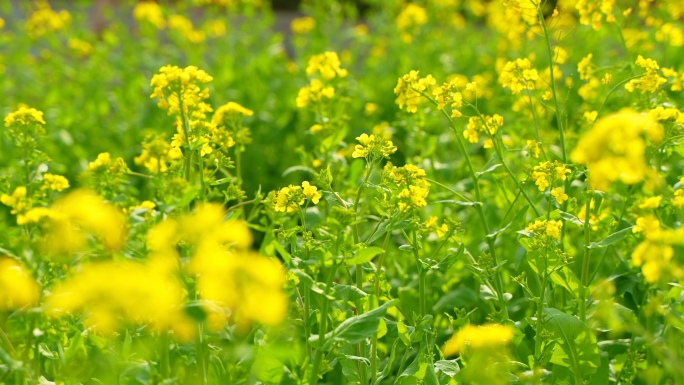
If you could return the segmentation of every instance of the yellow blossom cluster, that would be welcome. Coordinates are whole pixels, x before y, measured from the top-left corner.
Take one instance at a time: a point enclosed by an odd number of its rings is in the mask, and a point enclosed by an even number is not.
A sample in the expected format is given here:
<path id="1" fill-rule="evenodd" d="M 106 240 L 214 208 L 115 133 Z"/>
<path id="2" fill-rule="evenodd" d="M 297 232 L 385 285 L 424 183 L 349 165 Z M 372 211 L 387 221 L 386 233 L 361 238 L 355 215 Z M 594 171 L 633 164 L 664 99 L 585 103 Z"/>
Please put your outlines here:
<path id="1" fill-rule="evenodd" d="M 290 28 L 293 33 L 299 35 L 305 35 L 311 32 L 315 28 L 316 24 L 315 19 L 309 16 L 304 16 L 306 17 L 295 18 L 291 21 Z"/>
<path id="2" fill-rule="evenodd" d="M 667 82 L 667 79 L 658 74 L 659 64 L 654 60 L 649 58 L 647 59 L 640 55 L 639 55 L 636 61 L 636 65 L 645 69 L 646 73 L 641 77 L 629 81 L 624 87 L 630 92 L 634 92 L 635 90 L 639 90 L 643 93 L 649 92 L 654 93 L 662 85 Z"/>
<path id="3" fill-rule="evenodd" d="M 591 78 L 593 71 L 593 67 L 591 61 L 593 57 L 593 54 L 589 54 L 582 58 L 578 64 L 577 69 L 581 80 L 587 80 Z"/>
<path id="4" fill-rule="evenodd" d="M 34 305 L 38 302 L 40 295 L 40 288 L 36 281 L 24 267 L 17 261 L 3 256 L 0 260 L 0 312 L 12 309 L 16 309 Z"/>
<path id="5" fill-rule="evenodd" d="M 535 222 L 528 224 L 524 231 L 532 232 L 536 234 L 543 235 L 550 237 L 556 240 L 560 240 L 562 225 L 563 227 L 563 222 L 559 220 L 536 220 Z"/>
<path id="6" fill-rule="evenodd" d="M 479 135 L 483 133 L 488 137 L 496 134 L 499 128 L 504 125 L 503 117 L 497 114 L 490 116 L 486 115 L 481 118 L 477 116 L 470 117 L 466 128 L 463 132 L 463 136 L 471 143 L 477 143 L 479 140 Z M 484 119 L 484 122 L 481 120 Z"/>
<path id="7" fill-rule="evenodd" d="M 340 67 L 341 63 L 337 53 L 332 51 L 328 51 L 321 54 L 312 56 L 308 62 L 306 73 L 310 76 L 318 73 L 324 80 L 330 80 L 336 77 L 343 78 L 348 75 L 348 71 Z"/>
<path id="8" fill-rule="evenodd" d="M 423 225 L 427 231 L 434 231 L 437 235 L 440 238 L 444 237 L 449 231 L 449 226 L 445 220 L 440 227 L 438 224 L 438 217 L 434 216 L 430 216 Z"/>
<path id="9" fill-rule="evenodd" d="M 648 215 L 637 218 L 636 224 L 632 229 L 632 233 L 643 233 L 643 241 L 636 247 L 632 253 L 632 261 L 636 267 L 640 267 L 647 282 L 652 283 L 659 281 L 664 272 L 668 270 L 671 261 L 674 255 L 674 250 L 673 246 L 680 246 L 684 245 L 684 228 L 680 228 L 675 230 L 662 228 L 660 220 L 653 215 Z"/>
<path id="10" fill-rule="evenodd" d="M 453 335 L 445 344 L 441 349 L 445 356 L 450 356 L 461 353 L 465 350 L 474 349 L 472 350 L 487 349 L 499 349 L 507 345 L 512 341 L 514 334 L 513 328 L 509 326 L 497 324 L 486 324 L 481 326 L 468 324 Z"/>
<path id="11" fill-rule="evenodd" d="M 573 162 L 587 165 L 589 172 L 589 182 L 594 189 L 603 190 L 607 189 L 611 183 L 619 180 L 627 184 L 634 184 L 644 179 L 650 170 L 645 157 L 646 139 L 656 143 L 660 142 L 664 136 L 663 128 L 649 114 L 640 114 L 631 110 L 624 110 L 598 120 L 592 128 L 582 136 L 577 146 L 571 153 L 571 158 Z"/>
<path id="12" fill-rule="evenodd" d="M 169 29 L 177 31 L 188 41 L 192 43 L 199 43 L 203 42 L 206 38 L 205 33 L 201 30 L 195 29 L 193 25 L 191 20 L 181 15 L 171 15 L 168 19 L 168 25 Z"/>
<path id="13" fill-rule="evenodd" d="M 580 16 L 580 23 L 584 25 L 591 25 L 594 30 L 599 30 L 601 27 L 604 16 L 605 16 L 605 21 L 609 23 L 615 22 L 615 17 L 612 13 L 615 0 L 578 0 L 575 5 L 575 7 L 578 11 Z"/>
<path id="14" fill-rule="evenodd" d="M 156 2 L 152 1 L 141 1 L 136 4 L 133 10 L 133 15 L 136 20 L 141 21 L 145 21 L 153 25 L 158 29 L 162 29 L 166 27 L 166 22 L 161 8 Z"/>
<path id="15" fill-rule="evenodd" d="M 379 135 L 369 135 L 364 133 L 355 139 L 360 143 L 356 145 L 352 155 L 353 158 L 366 158 L 370 164 L 383 158 L 387 158 L 397 150 L 392 141 L 387 139 L 383 136 Z"/>
<path id="16" fill-rule="evenodd" d="M 14 215 L 18 215 L 18 223 L 20 215 L 31 207 L 31 200 L 27 196 L 27 189 L 23 186 L 19 186 L 13 191 L 11 195 L 7 194 L 3 194 L 0 198 L 0 203 L 1 203 L 12 208 L 13 209 L 9 212 Z"/>
<path id="17" fill-rule="evenodd" d="M 64 176 L 49 173 L 45 173 L 43 176 L 43 182 L 40 189 L 44 190 L 61 191 L 65 189 L 70 187 L 69 182 Z"/>
<path id="18" fill-rule="evenodd" d="M 659 106 L 650 110 L 649 113 L 655 120 L 660 121 L 671 121 L 675 123 L 680 125 L 684 124 L 684 113 L 675 108 L 666 108 L 662 106 Z"/>
<path id="19" fill-rule="evenodd" d="M 44 217 L 49 219 L 45 225 L 46 234 L 43 240 L 43 249 L 48 253 L 54 255 L 71 254 L 86 250 L 88 241 L 88 235 L 95 235 L 108 250 L 119 250 L 124 246 L 126 231 L 125 219 L 122 213 L 114 206 L 104 201 L 92 191 L 80 189 L 72 192 L 58 200 L 49 208 L 42 207 L 30 209 L 23 215 L 18 215 L 16 223 L 21 224 L 40 222 Z"/>
<path id="20" fill-rule="evenodd" d="M 429 189 L 414 185 L 411 185 L 406 188 L 402 189 L 397 195 L 398 201 L 397 206 L 401 212 L 406 212 L 412 209 L 418 209 L 427 206 L 426 199 L 429 193 Z"/>
<path id="21" fill-rule="evenodd" d="M 535 89 L 535 83 L 539 78 L 538 72 L 532 65 L 528 58 L 518 59 L 507 62 L 501 71 L 499 77 L 499 81 L 504 88 L 510 88 L 514 95 L 525 89 L 531 90 Z"/>
<path id="22" fill-rule="evenodd" d="M 431 86 L 436 85 L 436 81 L 430 74 L 423 78 L 419 78 L 419 71 L 413 70 L 398 79 L 398 83 L 394 89 L 394 92 L 397 97 L 395 101 L 402 110 L 406 105 L 406 112 L 413 113 L 417 112 L 417 105 L 422 102 L 424 98 L 421 93 L 427 90 Z"/>
<path id="23" fill-rule="evenodd" d="M 159 73 L 154 75 L 149 83 L 155 89 L 150 97 L 159 99 L 158 106 L 163 109 L 167 110 L 169 115 L 185 116 L 189 119 L 204 119 L 206 113 L 212 111 L 211 107 L 203 101 L 209 97 L 209 90 L 206 88 L 201 88 L 199 84 L 205 84 L 210 82 L 214 79 L 204 71 L 194 66 L 188 66 L 184 68 L 180 68 L 176 66 L 167 65 L 160 68 Z"/>
<path id="24" fill-rule="evenodd" d="M 181 159 L 183 155 L 179 147 L 173 146 L 165 139 L 163 135 L 150 135 L 143 141 L 141 154 L 133 159 L 135 164 L 144 166 L 148 170 L 153 173 L 164 173 L 168 171 L 171 164 L 175 161 Z M 100 167 L 96 159 L 94 167 Z"/>
<path id="25" fill-rule="evenodd" d="M 446 105 L 450 105 L 452 110 L 451 117 L 456 118 L 462 116 L 462 113 L 457 109 L 463 106 L 463 95 L 458 90 L 457 81 L 453 80 L 449 80 L 442 85 L 434 88 L 432 92 L 433 97 L 437 103 L 437 109 L 442 110 Z"/>
<path id="26" fill-rule="evenodd" d="M 144 262 L 126 260 L 120 261 L 116 260 L 83 265 L 78 271 L 56 286 L 46 300 L 45 307 L 48 315 L 55 317 L 82 311 L 88 312 L 83 322 L 85 326 L 105 335 L 113 335 L 122 324 L 149 324 L 153 332 L 173 331 L 174 338 L 180 341 L 187 341 L 194 333 L 193 324 L 184 310 L 185 289 L 176 277 L 178 264 L 171 255 L 163 256 L 158 255 Z"/>
<path id="27" fill-rule="evenodd" d="M 680 27 L 675 24 L 671 23 L 664 23 L 656 32 L 655 37 L 656 41 L 661 42 L 667 42 L 671 46 L 675 47 L 679 47 L 684 46 L 684 31 Z"/>
<path id="28" fill-rule="evenodd" d="M 407 3 L 402 10 L 397 16 L 395 22 L 401 38 L 405 42 L 410 44 L 413 40 L 413 35 L 417 32 L 420 27 L 428 22 L 428 17 L 426 9 L 415 3 Z"/>
<path id="29" fill-rule="evenodd" d="M 534 166 L 531 176 L 540 191 L 545 191 L 551 184 L 555 180 L 560 180 L 564 181 L 567 179 L 567 175 L 572 172 L 565 165 L 557 161 L 552 162 L 548 161 L 540 162 L 535 168 Z"/>
<path id="30" fill-rule="evenodd" d="M 317 187 L 311 185 L 309 181 L 304 181 L 301 186 L 290 185 L 279 190 L 276 194 L 274 203 L 275 211 L 291 213 L 299 210 L 300 206 L 304 205 L 308 201 L 317 204 L 322 197 L 321 193 L 317 191 Z"/>
<path id="31" fill-rule="evenodd" d="M 296 105 L 299 109 L 305 107 L 312 103 L 317 103 L 327 99 L 332 99 L 335 94 L 335 88 L 332 86 L 327 86 L 320 80 L 315 78 L 311 80 L 309 85 L 305 86 L 300 89 L 296 98 Z"/>
<path id="32" fill-rule="evenodd" d="M 34 38 L 42 36 L 49 33 L 65 29 L 71 23 L 71 15 L 67 10 L 54 11 L 47 0 L 37 0 L 32 4 L 34 9 L 29 15 L 25 25 L 26 30 L 28 35 Z"/>
<path id="33" fill-rule="evenodd" d="M 428 187 L 431 185 L 427 180 L 425 170 L 411 164 L 408 164 L 401 167 L 397 167 L 388 162 L 384 167 L 382 176 L 384 181 L 397 187 L 393 189 L 396 200 L 396 207 L 402 212 L 407 212 L 413 209 L 418 209 L 427 206 L 426 199 L 429 193 Z"/>
<path id="34" fill-rule="evenodd" d="M 609 215 L 603 209 L 598 213 L 595 212 L 596 200 L 592 198 L 590 203 L 589 210 L 590 208 L 589 217 L 589 223 L 592 227 L 592 231 L 597 231 L 599 228 L 598 224 Z M 582 221 L 586 221 L 586 203 L 578 209 L 577 214 L 577 218 Z"/>

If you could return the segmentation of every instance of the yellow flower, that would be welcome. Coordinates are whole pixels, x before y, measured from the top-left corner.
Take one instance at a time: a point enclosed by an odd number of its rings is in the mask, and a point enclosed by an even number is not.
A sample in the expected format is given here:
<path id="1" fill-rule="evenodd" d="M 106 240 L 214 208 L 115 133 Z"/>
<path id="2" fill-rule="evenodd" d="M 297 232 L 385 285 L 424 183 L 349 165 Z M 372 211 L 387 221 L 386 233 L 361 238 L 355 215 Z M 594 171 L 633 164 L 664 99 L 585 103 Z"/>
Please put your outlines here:
<path id="1" fill-rule="evenodd" d="M 307 75 L 312 75 L 318 73 L 326 80 L 330 80 L 336 77 L 343 78 L 347 76 L 348 72 L 347 70 L 340 67 L 341 63 L 337 53 L 331 51 L 327 51 L 322 54 L 314 55 L 309 61 L 306 70 Z"/>
<path id="2" fill-rule="evenodd" d="M 51 174 L 46 172 L 43 176 L 43 183 L 40 189 L 46 190 L 61 191 L 65 189 L 70 187 L 68 180 L 64 176 Z"/>
<path id="3" fill-rule="evenodd" d="M 661 142 L 664 133 L 663 129 L 650 115 L 637 113 L 630 110 L 625 110 L 598 120 L 591 129 L 581 137 L 577 146 L 571 153 L 571 158 L 573 162 L 587 165 L 589 172 L 589 182 L 594 189 L 605 190 L 614 182 L 619 180 L 627 184 L 634 184 L 644 179 L 649 171 L 649 166 L 646 162 L 644 153 L 647 145 L 646 138 L 655 143 Z"/>
<path id="4" fill-rule="evenodd" d="M 399 14 L 396 19 L 397 28 L 403 41 L 407 43 L 411 42 L 413 38 L 412 36 L 420 27 L 428 22 L 428 18 L 426 9 L 414 3 L 408 3 Z"/>
<path id="5" fill-rule="evenodd" d="M 411 185 L 408 189 L 404 188 L 397 196 L 399 200 L 398 205 L 400 211 L 406 212 L 412 209 L 418 209 L 427 206 L 426 198 L 430 190 L 419 186 Z"/>
<path id="6" fill-rule="evenodd" d="M 594 30 L 599 30 L 602 24 L 603 17 L 605 16 L 606 22 L 611 23 L 615 21 L 615 18 L 612 11 L 615 0 L 577 0 L 575 7 L 579 12 L 580 18 L 580 23 L 584 25 L 591 25 Z"/>
<path id="7" fill-rule="evenodd" d="M 24 106 L 20 106 L 17 110 L 8 114 L 4 119 L 5 128 L 6 127 L 18 126 L 22 125 L 24 126 L 34 124 L 38 124 L 42 125 L 46 124 L 43 118 L 43 112 L 39 111 L 35 109 Z"/>
<path id="8" fill-rule="evenodd" d="M 209 97 L 209 93 L 207 88 L 201 88 L 199 84 L 205 84 L 210 82 L 214 79 L 204 71 L 194 66 L 188 66 L 184 68 L 180 68 L 176 66 L 168 65 L 161 67 L 158 74 L 154 74 L 149 84 L 155 89 L 150 97 L 159 99 L 158 106 L 163 109 L 167 110 L 168 114 L 180 116 L 183 114 L 189 119 L 205 119 L 205 112 L 212 112 L 211 107 L 203 101 Z"/>
<path id="9" fill-rule="evenodd" d="M 562 221 L 550 220 L 537 220 L 533 223 L 531 223 L 525 228 L 525 232 L 526 231 L 541 235 L 545 235 L 552 238 L 556 240 L 560 240 L 561 230 L 563 225 Z"/>
<path id="10" fill-rule="evenodd" d="M 311 32 L 316 26 L 316 22 L 314 18 L 308 16 L 293 19 L 290 25 L 293 33 L 299 35 L 305 35 Z"/>
<path id="11" fill-rule="evenodd" d="M 479 326 L 469 324 L 454 334 L 450 340 L 441 348 L 445 356 L 451 356 L 462 352 L 467 349 L 498 349 L 509 344 L 513 338 L 514 334 L 512 327 L 498 324 L 487 324 Z"/>
<path id="12" fill-rule="evenodd" d="M 674 196 L 672 200 L 672 205 L 676 207 L 681 209 L 684 205 L 684 189 L 679 189 L 675 191 Z"/>
<path id="13" fill-rule="evenodd" d="M 649 197 L 645 198 L 639 203 L 638 207 L 641 209 L 657 209 L 660 205 L 661 199 L 662 201 L 662 196 L 655 196 L 653 197 Z"/>
<path id="14" fill-rule="evenodd" d="M 406 112 L 413 113 L 417 112 L 417 105 L 422 102 L 425 98 L 420 94 L 429 87 L 437 83 L 436 81 L 430 74 L 423 78 L 418 77 L 419 71 L 412 70 L 407 74 L 398 79 L 398 82 L 394 90 L 395 95 L 397 95 L 395 102 L 402 110 L 406 105 Z"/>
<path id="15" fill-rule="evenodd" d="M 527 140 L 526 142 L 526 146 L 528 149 L 533 158 L 537 159 L 541 153 L 541 147 L 540 143 L 534 140 Z"/>
<path id="16" fill-rule="evenodd" d="M 52 255 L 69 254 L 85 250 L 88 239 L 87 234 L 95 235 L 102 243 L 107 250 L 118 250 L 122 248 L 125 242 L 126 228 L 125 218 L 119 209 L 103 200 L 92 191 L 82 190 L 76 190 L 61 198 L 52 205 L 49 212 L 44 211 L 32 214 L 24 220 L 39 220 L 46 215 L 51 219 L 43 243 L 44 250 Z"/>
<path id="17" fill-rule="evenodd" d="M 3 194 L 0 198 L 0 203 L 1 203 L 12 208 L 11 214 L 17 214 L 22 213 L 27 210 L 30 206 L 30 200 L 27 196 L 27 190 L 25 186 L 20 186 L 15 189 L 11 195 Z"/>
<path id="18" fill-rule="evenodd" d="M 25 27 L 29 36 L 36 38 L 44 35 L 48 33 L 58 31 L 66 28 L 71 23 L 71 16 L 69 12 L 65 10 L 61 10 L 58 12 L 54 11 L 47 0 L 37 0 L 33 3 L 34 11 L 30 13 L 26 21 Z"/>
<path id="19" fill-rule="evenodd" d="M 36 282 L 18 261 L 8 258 L 0 258 L 0 311 L 15 309 L 32 306 L 38 303 L 40 293 L 40 288 Z"/>
<path id="20" fill-rule="evenodd" d="M 551 190 L 550 194 L 553 196 L 558 204 L 561 204 L 569 198 L 567 194 L 564 193 L 563 188 L 559 187 L 556 188 Z"/>
<path id="21" fill-rule="evenodd" d="M 386 139 L 382 136 L 370 135 L 365 134 L 365 133 L 356 138 L 359 143 L 355 146 L 355 150 L 352 154 L 352 158 L 366 158 L 369 162 L 373 162 L 379 159 L 387 158 L 397 150 L 397 147 L 393 145 L 392 141 Z"/>
<path id="22" fill-rule="evenodd" d="M 643 56 L 639 55 L 636 61 L 636 65 L 646 69 L 644 76 L 631 80 L 624 86 L 628 91 L 632 92 L 638 89 L 643 93 L 649 92 L 652 93 L 656 92 L 661 85 L 667 82 L 667 79 L 658 74 L 659 65 L 654 59 L 645 59 Z"/>
<path id="23" fill-rule="evenodd" d="M 504 88 L 510 88 L 514 95 L 525 89 L 531 90 L 535 89 L 535 83 L 539 78 L 539 76 L 536 69 L 532 68 L 532 65 L 529 59 L 525 58 L 507 62 L 501 72 L 499 77 L 499 81 Z"/>
<path id="24" fill-rule="evenodd" d="M 135 19 L 139 21 L 144 20 L 155 26 L 157 29 L 161 29 L 165 28 L 166 24 L 162 11 L 161 7 L 157 3 L 153 1 L 143 1 L 137 3 L 133 10 L 133 15 Z"/>
<path id="25" fill-rule="evenodd" d="M 68 47 L 73 50 L 78 56 L 83 57 L 87 56 L 91 53 L 93 48 L 91 44 L 86 41 L 74 38 L 70 38 L 68 42 Z"/>
<path id="26" fill-rule="evenodd" d="M 335 88 L 331 86 L 326 86 L 318 79 L 311 79 L 310 84 L 300 89 L 296 98 L 296 105 L 299 109 L 305 107 L 311 103 L 317 103 L 327 99 L 333 98 L 335 94 Z"/>
<path id="27" fill-rule="evenodd" d="M 364 106 L 364 113 L 366 116 L 370 116 L 377 112 L 379 108 L 377 104 L 371 102 L 367 102 Z"/>
<path id="28" fill-rule="evenodd" d="M 593 54 L 588 54 L 586 57 L 582 58 L 578 64 L 577 69 L 581 80 L 587 80 L 591 77 L 593 70 L 592 66 L 591 61 Z"/>
<path id="29" fill-rule="evenodd" d="M 319 201 L 322 196 L 322 194 L 321 193 L 317 191 L 317 187 L 310 185 L 311 184 L 307 181 L 303 181 L 302 184 L 303 193 L 306 198 L 315 204 L 318 204 Z"/>

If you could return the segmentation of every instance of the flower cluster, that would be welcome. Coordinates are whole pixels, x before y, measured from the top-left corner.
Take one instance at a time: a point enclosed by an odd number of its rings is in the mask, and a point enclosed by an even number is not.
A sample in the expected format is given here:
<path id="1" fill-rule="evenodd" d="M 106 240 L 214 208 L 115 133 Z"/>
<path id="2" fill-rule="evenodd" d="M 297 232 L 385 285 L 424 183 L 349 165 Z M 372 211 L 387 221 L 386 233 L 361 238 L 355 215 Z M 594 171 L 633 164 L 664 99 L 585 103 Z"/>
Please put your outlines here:
<path id="1" fill-rule="evenodd" d="M 168 171 L 170 166 L 176 161 L 182 158 L 183 155 L 179 147 L 171 145 L 162 133 L 157 135 L 150 135 L 145 138 L 142 145 L 142 151 L 140 155 L 134 158 L 135 164 L 144 166 L 149 171 L 153 173 L 164 173 Z M 93 167 L 101 167 L 95 160 Z M 105 165 L 106 159 L 102 159 L 102 165 Z"/>
<path id="2" fill-rule="evenodd" d="M 644 179 L 650 173 L 645 154 L 647 139 L 655 143 L 661 142 L 664 134 L 663 129 L 649 114 L 642 114 L 629 110 L 624 110 L 599 120 L 580 140 L 576 148 L 571 152 L 571 160 L 576 163 L 586 164 L 589 170 L 589 180 L 594 189 L 606 190 L 612 182 L 619 181 L 628 184 L 633 184 Z"/>
<path id="3" fill-rule="evenodd" d="M 406 105 L 406 112 L 413 113 L 417 112 L 417 105 L 423 101 L 424 99 L 422 92 L 427 90 L 431 86 L 436 85 L 436 81 L 430 74 L 423 78 L 419 78 L 419 71 L 413 70 L 398 79 L 398 83 L 394 89 L 394 92 L 397 97 L 395 101 L 402 110 Z"/>
<path id="4" fill-rule="evenodd" d="M 548 161 L 538 163 L 538 165 L 534 167 L 531 176 L 540 191 L 545 191 L 551 184 L 554 180 L 560 180 L 565 181 L 567 178 L 567 174 L 572 173 L 565 165 L 557 161 L 552 162 Z"/>
<path id="5" fill-rule="evenodd" d="M 487 137 L 494 136 L 497 132 L 499 128 L 503 126 L 503 117 L 495 113 L 494 115 L 481 118 L 477 116 L 470 117 L 466 128 L 463 132 L 463 136 L 471 143 L 478 143 L 480 134 L 484 133 Z M 484 119 L 484 122 L 481 120 Z"/>
<path id="6" fill-rule="evenodd" d="M 54 11 L 47 0 L 37 0 L 32 4 L 35 9 L 33 11 L 29 16 L 26 22 L 25 28 L 29 36 L 36 38 L 52 32 L 63 30 L 71 23 L 71 15 L 67 10 Z"/>
<path id="7" fill-rule="evenodd" d="M 0 312 L 34 305 L 38 302 L 40 295 L 40 288 L 35 280 L 25 268 L 18 261 L 4 257 L 0 259 Z"/>
<path id="8" fill-rule="evenodd" d="M 309 85 L 305 86 L 300 89 L 296 98 L 296 103 L 297 107 L 302 108 L 307 106 L 312 103 L 318 103 L 327 99 L 332 99 L 335 94 L 335 88 L 332 86 L 327 86 L 320 80 L 315 78 L 311 80 Z"/>
<path id="9" fill-rule="evenodd" d="M 420 27 L 428 22 L 428 18 L 426 9 L 414 3 L 408 3 L 396 17 L 396 24 L 402 40 L 407 43 L 411 43 L 413 40 L 413 35 L 417 32 Z"/>
<path id="10" fill-rule="evenodd" d="M 456 332 L 445 344 L 442 349 L 445 356 L 451 356 L 462 352 L 467 349 L 471 349 L 475 350 L 482 349 L 498 349 L 509 344 L 512 340 L 514 335 L 514 331 L 512 327 L 498 324 L 486 324 L 480 326 L 469 324 Z"/>
<path id="11" fill-rule="evenodd" d="M 141 21 L 145 21 L 153 25 L 158 29 L 162 29 L 166 27 L 166 22 L 161 8 L 156 2 L 152 1 L 142 1 L 137 3 L 133 10 L 133 16 L 136 20 Z"/>
<path id="12" fill-rule="evenodd" d="M 463 106 L 463 95 L 458 91 L 457 82 L 453 80 L 449 80 L 442 85 L 434 88 L 432 94 L 437 104 L 437 109 L 442 110 L 446 105 L 450 105 L 452 110 L 451 117 L 456 118 L 462 116 L 462 113 L 457 109 Z"/>
<path id="13" fill-rule="evenodd" d="M 159 73 L 153 76 L 149 84 L 155 88 L 150 98 L 155 98 L 159 99 L 158 106 L 163 109 L 167 110 L 169 115 L 175 115 L 184 116 L 188 119 L 205 119 L 205 112 L 212 112 L 211 107 L 203 101 L 209 97 L 209 90 L 206 88 L 201 88 L 200 84 L 205 84 L 210 82 L 214 79 L 204 71 L 194 66 L 189 66 L 184 68 L 180 68 L 176 66 L 167 65 L 160 68 Z"/>
<path id="14" fill-rule="evenodd" d="M 315 19 L 306 15 L 305 17 L 296 18 L 292 20 L 290 26 L 293 33 L 299 35 L 305 35 L 311 32 L 315 28 L 316 24 Z"/>
<path id="15" fill-rule="evenodd" d="M 580 16 L 579 20 L 582 25 L 591 25 L 594 30 L 599 30 L 601 27 L 603 18 L 605 17 L 606 22 L 610 23 L 615 22 L 615 17 L 612 13 L 615 0 L 578 0 L 574 7 L 578 10 Z"/>
<path id="16" fill-rule="evenodd" d="M 536 235 L 545 236 L 551 237 L 557 241 L 560 240 L 561 230 L 563 226 L 563 222 L 559 220 L 536 220 L 535 222 L 528 224 L 524 231 L 532 232 Z"/>
<path id="17" fill-rule="evenodd" d="M 300 207 L 308 201 L 317 204 L 322 197 L 321 193 L 317 191 L 317 187 L 311 185 L 309 181 L 304 181 L 301 186 L 290 185 L 279 190 L 276 194 L 274 204 L 275 210 L 278 212 L 285 212 L 290 213 L 298 211 Z"/>
<path id="18" fill-rule="evenodd" d="M 636 61 L 636 65 L 645 69 L 646 73 L 641 77 L 629 81 L 624 87 L 630 92 L 634 92 L 635 90 L 639 90 L 643 93 L 654 93 L 663 84 L 667 82 L 667 79 L 658 74 L 659 66 L 655 60 L 649 58 L 645 59 L 643 56 L 639 55 Z"/>
<path id="19" fill-rule="evenodd" d="M 400 212 L 407 212 L 413 209 L 419 209 L 428 205 L 426 199 L 429 193 L 428 187 L 431 185 L 427 180 L 425 170 L 410 164 L 401 167 L 397 167 L 388 162 L 384 167 L 382 177 L 386 184 L 392 186 L 393 195 L 396 200 L 394 203 Z"/>
<path id="20" fill-rule="evenodd" d="M 659 281 L 661 277 L 668 269 L 671 261 L 674 255 L 674 246 L 680 246 L 684 245 L 684 229 L 680 228 L 675 230 L 662 228 L 660 220 L 653 215 L 648 215 L 637 218 L 636 224 L 632 229 L 632 233 L 643 233 L 643 241 L 636 247 L 632 253 L 632 261 L 636 267 L 640 267 L 643 274 L 647 282 L 652 283 Z"/>
<path id="21" fill-rule="evenodd" d="M 499 77 L 499 81 L 504 88 L 510 88 L 513 94 L 517 94 L 526 89 L 531 90 L 535 89 L 535 82 L 539 79 L 539 75 L 536 69 L 532 67 L 531 61 L 527 58 L 522 58 L 507 62 L 501 71 Z"/>
<path id="22" fill-rule="evenodd" d="M 328 51 L 321 54 L 312 56 L 308 63 L 306 70 L 307 75 L 311 76 L 318 73 L 324 80 L 330 80 L 336 77 L 343 78 L 348 75 L 348 71 L 340 67 L 341 63 L 339 58 L 336 52 Z"/>
<path id="23" fill-rule="evenodd" d="M 373 163 L 378 160 L 385 158 L 387 158 L 397 150 L 392 141 L 387 139 L 383 136 L 369 135 L 364 133 L 355 139 L 360 143 L 356 145 L 352 154 L 352 158 L 365 158 L 369 163 Z"/>

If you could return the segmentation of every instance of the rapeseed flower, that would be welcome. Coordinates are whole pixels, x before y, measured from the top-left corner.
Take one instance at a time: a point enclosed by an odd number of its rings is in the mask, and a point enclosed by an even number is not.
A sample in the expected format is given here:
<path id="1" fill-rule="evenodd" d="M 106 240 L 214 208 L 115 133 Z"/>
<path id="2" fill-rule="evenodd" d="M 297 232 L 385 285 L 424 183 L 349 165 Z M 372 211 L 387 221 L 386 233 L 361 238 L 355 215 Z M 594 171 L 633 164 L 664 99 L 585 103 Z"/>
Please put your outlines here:
<path id="1" fill-rule="evenodd" d="M 402 110 L 406 105 L 406 112 L 413 113 L 417 112 L 417 105 L 422 102 L 424 98 L 421 93 L 427 90 L 431 86 L 436 85 L 436 81 L 430 74 L 423 78 L 419 78 L 419 71 L 412 70 L 407 74 L 398 79 L 398 83 L 394 89 L 394 92 L 397 97 L 395 101 Z"/>
<path id="2" fill-rule="evenodd" d="M 544 235 L 554 239 L 558 242 L 560 240 L 561 230 L 563 225 L 562 221 L 558 220 L 536 220 L 535 222 L 528 224 L 524 231 L 532 232 L 536 235 Z"/>
<path id="3" fill-rule="evenodd" d="M 640 55 L 639 55 L 636 61 L 636 65 L 645 69 L 646 73 L 641 77 L 629 81 L 624 87 L 630 92 L 634 92 L 635 90 L 639 90 L 643 93 L 649 92 L 652 93 L 656 92 L 660 86 L 667 82 L 667 79 L 658 74 L 659 64 L 654 60 L 649 58 L 647 59 Z"/>
<path id="4" fill-rule="evenodd" d="M 446 357 L 461 353 L 465 350 L 498 349 L 507 345 L 512 341 L 514 334 L 514 330 L 510 326 L 495 324 L 487 324 L 479 326 L 469 324 L 464 327 L 455 333 L 447 343 L 442 347 L 442 351 Z"/>
<path id="5" fill-rule="evenodd" d="M 0 259 L 0 311 L 15 309 L 32 306 L 38 303 L 40 295 L 40 288 L 36 281 L 24 267 L 19 262 L 9 258 L 4 257 Z"/>

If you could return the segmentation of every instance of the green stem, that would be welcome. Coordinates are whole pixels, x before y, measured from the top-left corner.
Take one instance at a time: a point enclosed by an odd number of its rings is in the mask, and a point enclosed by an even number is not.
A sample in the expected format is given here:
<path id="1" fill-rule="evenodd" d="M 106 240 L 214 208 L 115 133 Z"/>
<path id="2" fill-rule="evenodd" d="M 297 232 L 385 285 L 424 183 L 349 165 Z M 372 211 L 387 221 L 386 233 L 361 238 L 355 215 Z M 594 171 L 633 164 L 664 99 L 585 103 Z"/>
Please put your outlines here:
<path id="1" fill-rule="evenodd" d="M 380 273 L 382 269 L 384 258 L 387 246 L 391 233 L 390 231 L 387 231 L 384 242 L 382 247 L 383 251 L 379 256 L 378 263 L 376 269 L 374 287 L 374 292 L 377 303 L 375 304 L 379 304 L 380 280 Z M 371 363 L 371 385 L 375 383 L 377 376 L 377 353 L 378 335 L 377 330 L 373 335 L 371 343 L 371 357 L 370 355 Z"/>
<path id="2" fill-rule="evenodd" d="M 368 165 L 368 171 L 366 175 L 362 184 L 360 185 L 355 198 L 354 204 L 354 208 L 355 218 L 359 211 L 359 205 L 360 199 L 363 189 L 367 183 L 371 175 L 374 165 L 370 163 Z M 356 243 L 360 243 L 358 224 L 356 224 L 354 234 Z"/>
<path id="3" fill-rule="evenodd" d="M 558 100 L 556 88 L 555 84 L 554 71 L 553 50 L 551 46 L 550 37 L 545 21 L 541 8 L 542 7 L 538 7 L 538 18 L 543 31 L 549 60 L 550 78 L 550 83 L 552 91 L 557 124 L 559 129 L 563 163 L 567 163 L 567 155 L 564 131 L 562 121 L 560 106 Z"/>
<path id="4" fill-rule="evenodd" d="M 330 301 L 327 295 L 323 297 L 323 304 L 321 309 L 319 329 L 318 334 L 319 334 L 318 345 L 314 357 L 313 366 L 310 377 L 309 382 L 310 385 L 317 385 L 319 378 L 318 373 L 324 353 L 323 348 L 325 341 L 327 330 L 327 323 L 329 303 Z M 326 291 L 328 291 L 332 281 L 335 272 L 337 268 L 337 262 L 334 262 L 326 280 Z M 324 267 L 324 260 L 323 265 Z"/>
<path id="5" fill-rule="evenodd" d="M 547 269 L 548 259 L 548 255 L 544 255 L 543 260 L 542 281 L 540 292 L 540 297 L 538 298 L 535 343 L 535 370 L 540 366 L 541 352 L 541 345 L 542 341 L 541 336 L 543 324 L 543 310 L 545 299 L 545 292 L 548 281 L 548 274 Z"/>
<path id="6" fill-rule="evenodd" d="M 590 214 L 590 208 L 593 197 L 593 192 L 590 191 L 587 183 L 587 200 L 585 209 L 584 234 L 584 250 L 582 263 L 581 278 L 582 286 L 580 302 L 580 318 L 582 322 L 586 322 L 586 304 L 588 292 L 589 263 L 590 251 L 590 235 L 591 231 Z"/>

